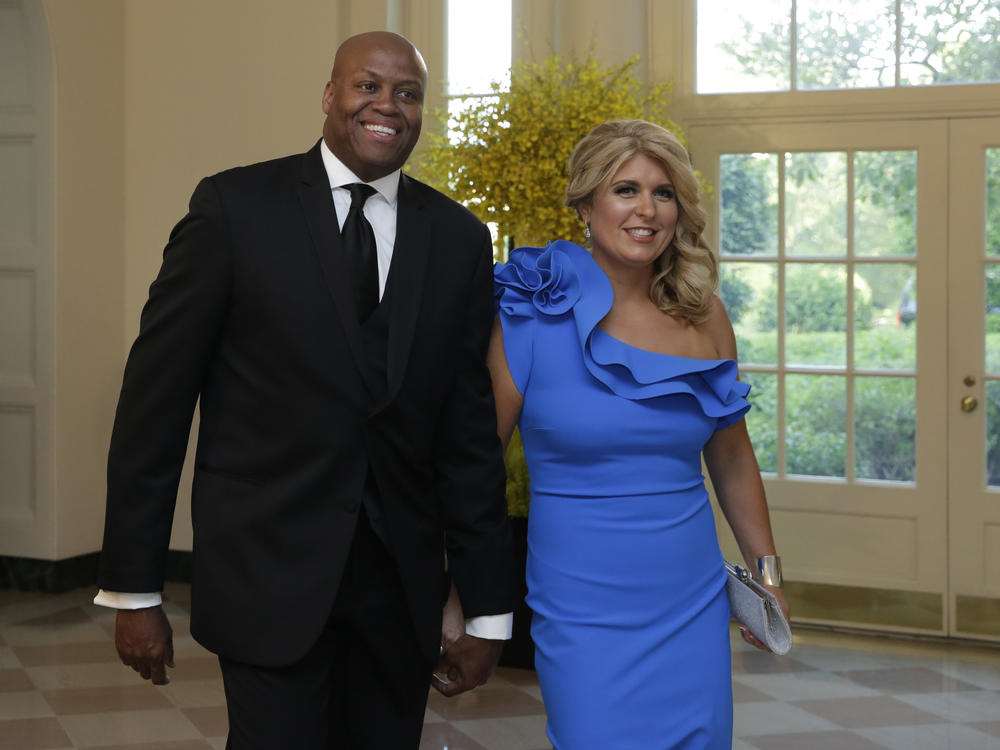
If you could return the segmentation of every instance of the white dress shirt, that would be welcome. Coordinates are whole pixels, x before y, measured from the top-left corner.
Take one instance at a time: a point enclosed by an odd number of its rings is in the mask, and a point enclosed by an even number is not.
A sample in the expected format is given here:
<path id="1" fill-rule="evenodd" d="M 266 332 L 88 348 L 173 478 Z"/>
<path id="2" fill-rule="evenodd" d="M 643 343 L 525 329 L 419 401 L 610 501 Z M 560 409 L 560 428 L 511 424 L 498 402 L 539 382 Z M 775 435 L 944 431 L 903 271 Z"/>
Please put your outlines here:
<path id="1" fill-rule="evenodd" d="M 382 298 L 392 258 L 396 232 L 397 202 L 401 170 L 397 170 L 368 184 L 377 191 L 368 198 L 364 206 L 364 215 L 372 226 L 376 240 L 379 286 L 379 299 Z M 321 154 L 332 190 L 333 200 L 339 226 L 342 228 L 350 208 L 351 196 L 345 185 L 365 182 L 359 178 L 332 153 L 325 142 L 321 141 Z M 513 613 L 466 618 L 466 633 L 481 638 L 500 640 L 511 639 L 512 633 Z M 138 609 L 161 605 L 162 593 L 127 593 L 106 591 L 101 589 L 94 599 L 94 604 L 119 609 Z"/>

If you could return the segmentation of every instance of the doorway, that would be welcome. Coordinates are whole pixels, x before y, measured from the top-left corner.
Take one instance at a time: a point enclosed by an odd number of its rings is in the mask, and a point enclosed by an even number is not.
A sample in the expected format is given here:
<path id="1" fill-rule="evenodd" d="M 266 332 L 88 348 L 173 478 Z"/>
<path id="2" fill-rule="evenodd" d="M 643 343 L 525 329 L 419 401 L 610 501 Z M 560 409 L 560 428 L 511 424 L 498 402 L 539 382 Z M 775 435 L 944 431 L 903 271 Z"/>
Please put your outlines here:
<path id="1" fill-rule="evenodd" d="M 722 293 L 737 333 L 743 378 L 753 386 L 748 424 L 761 465 L 796 620 L 871 629 L 1000 639 L 1000 447 L 1000 298 L 992 312 L 990 294 L 1000 295 L 998 190 L 989 180 L 1000 171 L 1000 159 L 989 138 L 1000 131 L 994 119 L 975 120 L 868 121 L 739 127 L 707 126 L 691 128 L 692 158 L 712 187 L 710 239 L 721 255 Z M 726 553 L 736 554 L 729 531 L 719 528 Z"/>

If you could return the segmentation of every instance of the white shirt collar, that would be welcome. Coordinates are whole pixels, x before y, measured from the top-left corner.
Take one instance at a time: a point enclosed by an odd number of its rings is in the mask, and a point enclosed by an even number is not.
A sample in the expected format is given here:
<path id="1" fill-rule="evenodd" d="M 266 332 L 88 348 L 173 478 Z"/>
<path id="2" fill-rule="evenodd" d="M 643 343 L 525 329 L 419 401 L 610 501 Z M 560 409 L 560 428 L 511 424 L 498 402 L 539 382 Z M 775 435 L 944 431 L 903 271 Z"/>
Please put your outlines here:
<path id="1" fill-rule="evenodd" d="M 321 140 L 321 153 L 325 169 L 331 186 L 335 188 L 352 183 L 361 183 L 365 182 L 356 175 L 334 155 L 325 142 L 325 140 Z M 367 183 L 379 193 L 389 205 L 395 207 L 398 194 L 401 169 L 397 169 L 387 175 Z"/>

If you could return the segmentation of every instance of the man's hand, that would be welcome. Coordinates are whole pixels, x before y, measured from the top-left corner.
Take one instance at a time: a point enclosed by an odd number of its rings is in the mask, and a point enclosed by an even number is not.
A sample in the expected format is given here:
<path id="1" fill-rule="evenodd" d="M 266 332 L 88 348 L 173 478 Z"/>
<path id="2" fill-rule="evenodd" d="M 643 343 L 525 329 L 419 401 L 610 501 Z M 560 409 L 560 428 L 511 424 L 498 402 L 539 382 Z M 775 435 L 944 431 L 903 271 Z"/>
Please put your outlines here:
<path id="1" fill-rule="evenodd" d="M 485 683 L 493 672 L 501 652 L 503 641 L 479 638 L 464 633 L 441 653 L 432 678 L 432 685 L 443 695 L 451 697 L 467 691 Z"/>
<path id="2" fill-rule="evenodd" d="M 137 610 L 117 610 L 116 622 L 115 645 L 123 664 L 131 667 L 145 679 L 151 679 L 154 685 L 163 685 L 169 682 L 165 667 L 174 668 L 172 630 L 161 605 Z"/>
<path id="3" fill-rule="evenodd" d="M 455 585 L 452 582 L 448 598 L 443 608 L 441 648 L 442 652 L 446 651 L 462 636 L 466 633 L 466 622 Z"/>

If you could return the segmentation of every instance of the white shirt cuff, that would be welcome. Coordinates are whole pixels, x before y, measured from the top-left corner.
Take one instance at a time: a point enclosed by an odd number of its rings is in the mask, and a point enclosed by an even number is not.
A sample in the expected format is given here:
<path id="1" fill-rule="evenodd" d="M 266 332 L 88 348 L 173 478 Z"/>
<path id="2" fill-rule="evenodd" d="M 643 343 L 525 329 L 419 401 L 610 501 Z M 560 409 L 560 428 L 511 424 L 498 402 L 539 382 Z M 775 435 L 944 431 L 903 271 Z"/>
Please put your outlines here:
<path id="1" fill-rule="evenodd" d="M 466 619 L 466 633 L 475 637 L 494 640 L 508 640 L 512 638 L 513 613 L 507 613 L 498 615 L 479 616 Z"/>
<path id="2" fill-rule="evenodd" d="M 129 593 L 111 592 L 100 589 L 93 601 L 96 605 L 118 609 L 139 609 L 157 606 L 162 604 L 162 593 Z"/>

